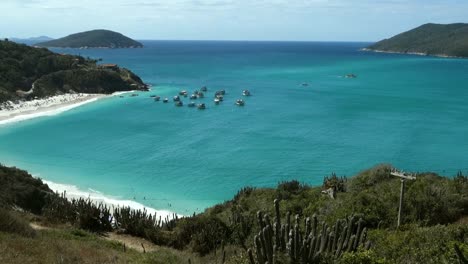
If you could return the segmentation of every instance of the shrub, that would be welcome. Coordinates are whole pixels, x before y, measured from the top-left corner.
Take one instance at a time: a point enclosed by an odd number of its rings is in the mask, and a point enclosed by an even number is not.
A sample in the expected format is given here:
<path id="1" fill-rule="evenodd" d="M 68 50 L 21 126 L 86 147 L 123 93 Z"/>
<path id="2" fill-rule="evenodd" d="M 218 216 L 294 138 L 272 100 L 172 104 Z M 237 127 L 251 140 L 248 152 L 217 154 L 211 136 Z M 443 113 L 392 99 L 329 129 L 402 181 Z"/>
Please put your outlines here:
<path id="1" fill-rule="evenodd" d="M 36 233 L 29 224 L 29 223 L 19 216 L 14 212 L 6 210 L 7 209 L 0 208 L 0 231 L 8 233 L 12 233 L 27 237 L 35 237 Z"/>

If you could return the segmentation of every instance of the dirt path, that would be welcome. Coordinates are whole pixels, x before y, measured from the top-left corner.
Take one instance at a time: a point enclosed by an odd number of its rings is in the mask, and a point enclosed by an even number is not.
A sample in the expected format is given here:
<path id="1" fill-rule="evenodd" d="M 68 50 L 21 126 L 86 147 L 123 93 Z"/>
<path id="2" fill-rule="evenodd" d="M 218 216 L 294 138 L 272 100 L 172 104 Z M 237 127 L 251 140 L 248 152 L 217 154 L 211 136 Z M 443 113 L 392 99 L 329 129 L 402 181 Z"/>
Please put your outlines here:
<path id="1" fill-rule="evenodd" d="M 107 240 L 119 242 L 127 247 L 138 251 L 141 252 L 153 252 L 157 250 L 158 246 L 155 245 L 151 242 L 142 238 L 134 237 L 129 235 L 113 233 L 107 233 L 103 238 Z"/>
<path id="2" fill-rule="evenodd" d="M 139 252 L 154 252 L 159 248 L 151 242 L 145 239 L 123 234 L 119 234 L 111 232 L 112 233 L 107 233 L 100 238 L 108 240 L 118 242 L 122 244 L 127 248 L 133 249 Z M 56 228 L 49 227 L 43 226 L 38 223 L 31 222 L 30 225 L 34 230 L 51 230 Z"/>

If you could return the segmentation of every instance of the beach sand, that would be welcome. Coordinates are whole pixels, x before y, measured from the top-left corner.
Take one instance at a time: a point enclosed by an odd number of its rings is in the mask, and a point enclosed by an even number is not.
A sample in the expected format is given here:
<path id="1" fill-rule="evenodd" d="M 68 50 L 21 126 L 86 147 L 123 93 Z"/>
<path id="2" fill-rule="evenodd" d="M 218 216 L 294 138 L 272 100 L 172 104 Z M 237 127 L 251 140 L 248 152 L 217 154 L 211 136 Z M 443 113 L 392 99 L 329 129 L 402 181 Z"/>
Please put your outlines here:
<path id="1" fill-rule="evenodd" d="M 22 101 L 14 103 L 10 101 L 5 103 L 0 104 L 0 125 L 10 123 L 17 122 L 43 116 L 50 116 L 58 114 L 105 97 L 111 96 L 113 95 L 95 94 L 84 94 L 80 93 L 78 94 L 64 94 L 41 99 L 37 99 L 28 101 Z"/>

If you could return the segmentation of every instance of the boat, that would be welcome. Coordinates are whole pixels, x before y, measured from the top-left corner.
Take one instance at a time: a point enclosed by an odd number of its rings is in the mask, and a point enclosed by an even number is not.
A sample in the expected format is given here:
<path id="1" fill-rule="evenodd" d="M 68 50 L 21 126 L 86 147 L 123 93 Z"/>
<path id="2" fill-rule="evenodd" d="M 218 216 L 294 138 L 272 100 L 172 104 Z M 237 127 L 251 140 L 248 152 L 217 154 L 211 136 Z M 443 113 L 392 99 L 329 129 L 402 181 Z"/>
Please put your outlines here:
<path id="1" fill-rule="evenodd" d="M 137 94 L 135 94 L 135 93 L 131 95 L 131 97 L 135 97 L 139 95 Z"/>
<path id="2" fill-rule="evenodd" d="M 198 98 L 196 94 L 192 94 L 190 97 L 190 99 L 193 99 L 191 100 L 196 99 Z"/>
<path id="3" fill-rule="evenodd" d="M 183 102 L 181 101 L 177 101 L 176 103 L 175 101 L 175 106 L 180 107 L 184 106 L 183 105 Z"/>
<path id="4" fill-rule="evenodd" d="M 190 102 L 188 105 L 188 107 L 195 107 L 196 106 L 195 102 Z"/>
<path id="5" fill-rule="evenodd" d="M 184 96 L 186 97 L 188 93 L 187 92 L 186 90 L 183 90 L 179 92 L 179 95 Z"/>
<path id="6" fill-rule="evenodd" d="M 178 96 L 174 96 L 173 99 L 174 102 L 180 101 L 180 97 Z"/>
<path id="7" fill-rule="evenodd" d="M 170 100 L 168 98 L 164 98 L 163 101 L 165 103 L 166 103 Z"/>
<path id="8" fill-rule="evenodd" d="M 203 86 L 200 90 L 203 92 L 207 92 L 208 90 L 206 86 Z"/>
<path id="9" fill-rule="evenodd" d="M 244 100 L 240 99 L 239 98 L 236 102 L 236 105 L 240 106 L 244 106 L 245 104 Z"/>
<path id="10" fill-rule="evenodd" d="M 357 78 L 357 75 L 353 74 L 348 74 L 344 77 L 349 78 Z"/>
<path id="11" fill-rule="evenodd" d="M 121 95 L 121 96 L 118 97 L 123 98 L 125 97 Z"/>
<path id="12" fill-rule="evenodd" d="M 250 96 L 251 94 L 249 90 L 245 90 L 241 93 L 245 96 Z"/>
<path id="13" fill-rule="evenodd" d="M 219 98 L 215 98 L 214 101 L 214 103 L 218 105 L 221 101 Z"/>
<path id="14" fill-rule="evenodd" d="M 155 98 L 154 96 L 154 101 L 160 101 L 161 96 L 160 98 L 160 96 L 156 96 Z"/>
<path id="15" fill-rule="evenodd" d="M 150 98 L 152 98 L 156 97 L 156 95 L 150 95 Z"/>
<path id="16" fill-rule="evenodd" d="M 216 91 L 215 94 L 216 95 L 225 95 L 225 90 L 218 90 L 220 91 Z"/>
<path id="17" fill-rule="evenodd" d="M 301 85 L 305 87 L 310 85 L 307 83 L 302 83 Z"/>
<path id="18" fill-rule="evenodd" d="M 222 95 L 217 95 L 216 94 L 215 99 L 219 99 L 219 101 L 224 101 L 224 96 Z"/>
<path id="19" fill-rule="evenodd" d="M 203 92 L 199 92 L 197 96 L 199 97 L 197 98 L 204 98 L 204 93 Z"/>
<path id="20" fill-rule="evenodd" d="M 202 110 L 206 109 L 206 105 L 203 103 L 199 103 L 201 104 L 198 104 L 197 108 L 201 110 Z"/>

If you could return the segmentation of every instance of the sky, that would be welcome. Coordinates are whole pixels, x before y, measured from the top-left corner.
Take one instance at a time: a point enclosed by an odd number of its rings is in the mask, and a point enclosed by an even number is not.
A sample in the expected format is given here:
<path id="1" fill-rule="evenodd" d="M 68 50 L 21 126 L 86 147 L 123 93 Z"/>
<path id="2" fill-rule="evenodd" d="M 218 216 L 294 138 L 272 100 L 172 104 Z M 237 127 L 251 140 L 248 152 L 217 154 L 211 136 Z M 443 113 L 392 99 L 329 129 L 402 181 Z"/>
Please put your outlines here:
<path id="1" fill-rule="evenodd" d="M 331 41 L 375 41 L 386 38 L 426 23 L 445 23 L 468 22 L 468 0 L 98 0 L 0 0 L 0 37 L 18 37 L 23 38 L 44 35 L 56 38 L 79 32 L 95 29 L 106 29 L 116 31 L 138 40 L 152 39 L 157 40 L 228 40 Z"/>

